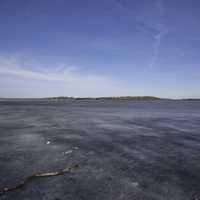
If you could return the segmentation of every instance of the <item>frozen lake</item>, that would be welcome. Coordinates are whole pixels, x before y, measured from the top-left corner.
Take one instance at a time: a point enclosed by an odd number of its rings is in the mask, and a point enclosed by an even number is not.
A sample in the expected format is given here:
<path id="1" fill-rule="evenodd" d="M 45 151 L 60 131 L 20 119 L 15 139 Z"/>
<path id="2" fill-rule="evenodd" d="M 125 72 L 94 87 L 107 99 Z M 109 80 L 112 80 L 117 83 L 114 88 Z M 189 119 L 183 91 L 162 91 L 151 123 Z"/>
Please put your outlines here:
<path id="1" fill-rule="evenodd" d="M 38 172 L 54 171 L 62 169 L 71 164 L 77 164 L 81 167 L 77 172 L 55 177 L 41 178 L 35 179 L 29 182 L 21 189 L 0 196 L 1 200 L 41 200 L 157 200 L 188 200 L 200 197 L 200 102 L 180 101 L 118 101 L 114 100 L 101 101 L 93 100 L 89 101 L 79 100 L 62 102 L 38 101 L 0 102 L 0 188 L 14 186 L 22 181 L 27 177 Z"/>

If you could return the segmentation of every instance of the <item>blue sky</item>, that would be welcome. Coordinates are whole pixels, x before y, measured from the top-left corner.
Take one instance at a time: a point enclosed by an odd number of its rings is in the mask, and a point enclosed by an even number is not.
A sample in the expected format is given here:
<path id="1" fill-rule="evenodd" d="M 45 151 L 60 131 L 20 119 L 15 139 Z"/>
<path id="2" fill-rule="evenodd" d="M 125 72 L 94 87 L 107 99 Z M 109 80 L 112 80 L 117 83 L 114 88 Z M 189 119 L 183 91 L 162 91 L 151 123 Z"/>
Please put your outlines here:
<path id="1" fill-rule="evenodd" d="M 0 0 L 0 97 L 34 97 L 57 96 L 91 96 L 152 95 L 161 97 L 180 98 L 186 98 L 191 97 L 200 98 L 200 12 L 200 0 L 95 0 Z"/>

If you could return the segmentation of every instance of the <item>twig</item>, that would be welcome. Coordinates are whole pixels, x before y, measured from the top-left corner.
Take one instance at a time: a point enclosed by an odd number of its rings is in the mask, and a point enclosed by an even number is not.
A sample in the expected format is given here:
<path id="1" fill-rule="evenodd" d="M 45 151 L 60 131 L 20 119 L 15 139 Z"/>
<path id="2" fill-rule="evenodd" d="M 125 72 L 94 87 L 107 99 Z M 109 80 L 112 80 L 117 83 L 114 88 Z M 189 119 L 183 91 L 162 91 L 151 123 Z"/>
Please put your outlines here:
<path id="1" fill-rule="evenodd" d="M 49 177 L 62 175 L 66 173 L 73 172 L 79 169 L 79 165 L 77 164 L 72 166 L 71 166 L 59 171 L 50 172 L 38 173 L 32 175 L 27 177 L 23 182 L 18 184 L 18 185 L 11 187 L 5 187 L 1 189 L 0 190 L 0 195 L 3 195 L 8 192 L 14 191 L 18 189 L 22 189 L 27 183 L 28 182 L 38 177 Z"/>

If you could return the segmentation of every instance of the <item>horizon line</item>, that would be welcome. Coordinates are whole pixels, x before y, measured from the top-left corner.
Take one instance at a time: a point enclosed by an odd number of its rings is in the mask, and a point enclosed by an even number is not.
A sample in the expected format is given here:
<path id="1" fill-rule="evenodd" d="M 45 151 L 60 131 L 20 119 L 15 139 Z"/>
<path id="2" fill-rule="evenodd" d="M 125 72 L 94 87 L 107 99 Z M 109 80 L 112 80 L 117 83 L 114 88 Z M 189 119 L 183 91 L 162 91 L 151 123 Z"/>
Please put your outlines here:
<path id="1" fill-rule="evenodd" d="M 12 100 L 21 100 L 25 99 L 29 100 L 30 99 L 36 100 L 45 99 L 43 100 L 47 99 L 51 100 L 56 99 L 73 99 L 78 100 L 91 99 L 95 100 L 102 99 L 119 99 L 124 100 L 133 98 L 131 99 L 141 99 L 158 100 L 200 100 L 200 98 L 189 97 L 181 98 L 169 98 L 165 97 L 151 96 L 147 95 L 149 96 L 95 96 L 97 97 L 86 96 L 82 97 L 78 96 L 56 96 L 38 97 L 0 97 L 0 100 L 7 100 L 5 99 Z"/>

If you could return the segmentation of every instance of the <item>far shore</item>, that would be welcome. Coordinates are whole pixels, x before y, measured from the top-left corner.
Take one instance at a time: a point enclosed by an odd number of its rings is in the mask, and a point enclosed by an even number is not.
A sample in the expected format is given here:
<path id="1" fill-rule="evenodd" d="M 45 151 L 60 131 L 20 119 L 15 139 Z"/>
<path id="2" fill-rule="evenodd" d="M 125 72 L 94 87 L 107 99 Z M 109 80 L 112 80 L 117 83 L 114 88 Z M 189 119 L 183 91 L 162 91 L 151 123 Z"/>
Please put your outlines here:
<path id="1" fill-rule="evenodd" d="M 183 101 L 200 101 L 200 99 L 198 98 L 193 98 L 177 99 L 165 98 L 161 98 L 153 96 L 120 96 L 102 97 L 70 97 L 60 96 L 58 97 L 52 97 L 34 98 L 0 98 L 0 101 L 63 101 L 67 100 L 78 101 L 100 100 L 120 100 L 139 101 L 161 101 L 165 100 L 178 101 L 176 100 Z"/>

